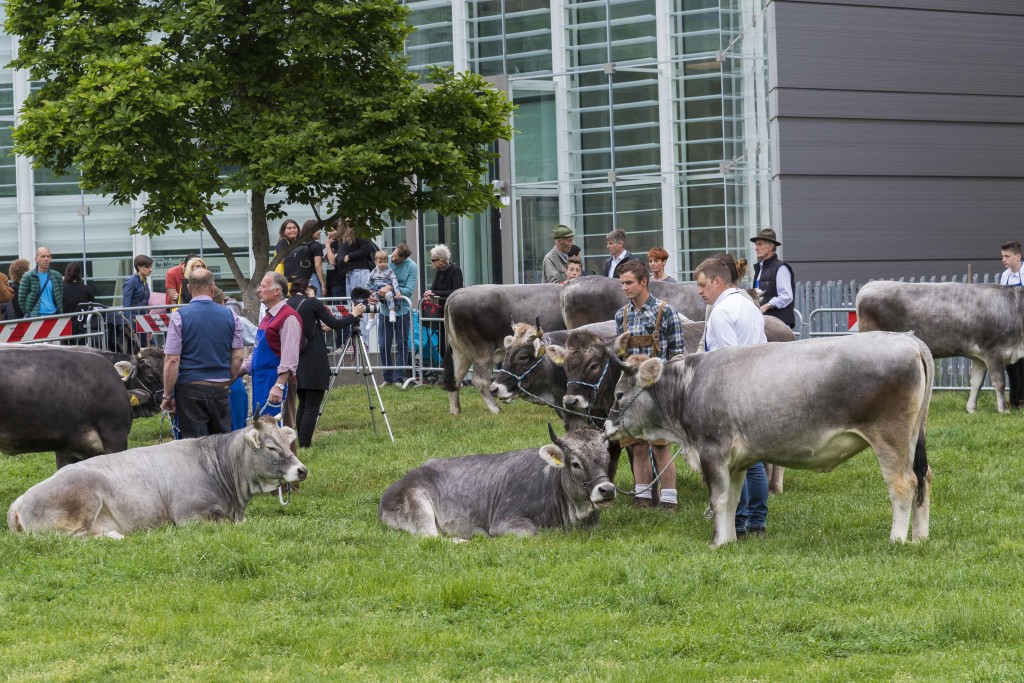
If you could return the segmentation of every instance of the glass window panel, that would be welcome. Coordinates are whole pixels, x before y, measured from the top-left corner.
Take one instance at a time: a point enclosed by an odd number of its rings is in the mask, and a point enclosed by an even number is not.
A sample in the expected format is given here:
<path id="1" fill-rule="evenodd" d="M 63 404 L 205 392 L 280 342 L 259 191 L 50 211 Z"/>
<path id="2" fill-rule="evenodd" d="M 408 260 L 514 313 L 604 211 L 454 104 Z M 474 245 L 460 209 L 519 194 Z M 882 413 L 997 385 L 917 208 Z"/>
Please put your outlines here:
<path id="1" fill-rule="evenodd" d="M 513 138 L 515 166 L 515 182 L 523 182 L 555 181 L 558 177 L 557 164 L 556 124 L 555 97 L 554 93 L 530 93 L 522 94 L 515 92 L 514 101 L 518 108 L 513 115 L 513 125 L 517 132 Z"/>
<path id="2" fill-rule="evenodd" d="M 16 197 L 16 159 L 13 153 L 13 144 L 10 125 L 0 126 L 0 197 Z"/>

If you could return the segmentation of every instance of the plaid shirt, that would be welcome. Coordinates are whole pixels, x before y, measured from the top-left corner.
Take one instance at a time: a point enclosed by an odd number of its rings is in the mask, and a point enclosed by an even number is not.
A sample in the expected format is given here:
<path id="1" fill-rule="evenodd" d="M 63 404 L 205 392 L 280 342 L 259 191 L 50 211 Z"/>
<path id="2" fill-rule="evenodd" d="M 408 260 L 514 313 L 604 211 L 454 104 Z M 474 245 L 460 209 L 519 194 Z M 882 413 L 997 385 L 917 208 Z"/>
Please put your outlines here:
<path id="1" fill-rule="evenodd" d="M 632 335 L 653 335 L 659 307 L 663 303 L 651 294 L 639 311 L 629 300 L 625 308 L 625 325 L 624 320 L 623 309 L 618 309 L 615 316 L 616 327 L 619 334 L 627 331 Z M 660 358 L 666 360 L 683 353 L 684 343 L 682 323 L 673 307 L 665 302 L 661 318 L 658 342 Z M 630 355 L 654 355 L 652 346 L 630 349 Z"/>

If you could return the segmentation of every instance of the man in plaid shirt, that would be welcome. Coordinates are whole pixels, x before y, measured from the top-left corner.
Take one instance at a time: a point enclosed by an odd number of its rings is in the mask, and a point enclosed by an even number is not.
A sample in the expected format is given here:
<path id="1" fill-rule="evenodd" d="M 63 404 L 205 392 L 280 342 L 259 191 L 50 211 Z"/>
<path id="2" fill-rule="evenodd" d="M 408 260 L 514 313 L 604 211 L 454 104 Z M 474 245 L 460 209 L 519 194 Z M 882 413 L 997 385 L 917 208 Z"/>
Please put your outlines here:
<path id="1" fill-rule="evenodd" d="M 648 292 L 649 273 L 647 264 L 639 260 L 624 262 L 619 269 L 619 278 L 624 293 L 628 300 L 626 306 L 616 312 L 615 321 L 618 334 L 629 332 L 628 355 L 656 356 L 666 360 L 683 353 L 684 346 L 682 322 L 675 310 L 666 302 L 662 302 Z M 633 503 L 638 507 L 653 507 L 652 484 L 654 478 L 649 451 L 653 452 L 654 462 L 661 475 L 660 507 L 673 510 L 677 507 L 676 468 L 671 459 L 669 445 L 666 441 L 639 441 L 627 437 L 620 445 L 631 448 L 636 495 Z"/>

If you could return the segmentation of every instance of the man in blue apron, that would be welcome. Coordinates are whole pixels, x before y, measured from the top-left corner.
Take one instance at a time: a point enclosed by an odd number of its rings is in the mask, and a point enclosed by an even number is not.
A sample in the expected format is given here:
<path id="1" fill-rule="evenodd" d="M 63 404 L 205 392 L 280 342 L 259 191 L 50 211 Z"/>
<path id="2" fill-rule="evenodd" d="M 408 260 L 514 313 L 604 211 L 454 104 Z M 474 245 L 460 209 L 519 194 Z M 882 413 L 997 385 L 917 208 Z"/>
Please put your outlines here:
<path id="1" fill-rule="evenodd" d="M 1016 241 L 1008 241 L 1001 246 L 1002 263 L 1006 269 L 1001 275 L 1000 284 L 1012 287 L 1024 287 L 1024 269 L 1022 269 L 1022 248 L 1020 243 Z M 1024 407 L 1024 358 L 1006 366 L 1009 389 L 1009 406 L 1011 410 Z"/>
<path id="2" fill-rule="evenodd" d="M 288 287 L 287 281 L 283 275 L 268 271 L 257 289 L 257 295 L 268 311 L 259 324 L 253 353 L 243 362 L 242 373 L 251 375 L 253 415 L 273 415 L 283 419 L 285 425 L 294 428 L 294 412 L 290 415 L 282 409 L 286 396 L 289 379 L 294 376 L 298 362 L 302 332 L 301 319 L 293 308 L 287 305 L 285 298 Z M 296 449 L 294 441 L 291 448 Z"/>

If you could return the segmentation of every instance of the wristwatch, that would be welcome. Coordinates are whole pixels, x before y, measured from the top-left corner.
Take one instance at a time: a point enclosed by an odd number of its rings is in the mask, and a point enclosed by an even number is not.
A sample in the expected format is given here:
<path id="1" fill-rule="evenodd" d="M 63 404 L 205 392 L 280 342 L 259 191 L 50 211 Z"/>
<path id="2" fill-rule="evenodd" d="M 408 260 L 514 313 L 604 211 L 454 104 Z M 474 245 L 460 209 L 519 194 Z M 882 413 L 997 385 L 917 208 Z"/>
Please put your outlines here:
<path id="1" fill-rule="evenodd" d="M 276 383 L 278 384 L 273 385 L 277 388 L 283 391 L 286 389 L 285 385 L 281 383 Z"/>

